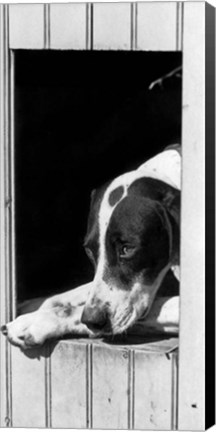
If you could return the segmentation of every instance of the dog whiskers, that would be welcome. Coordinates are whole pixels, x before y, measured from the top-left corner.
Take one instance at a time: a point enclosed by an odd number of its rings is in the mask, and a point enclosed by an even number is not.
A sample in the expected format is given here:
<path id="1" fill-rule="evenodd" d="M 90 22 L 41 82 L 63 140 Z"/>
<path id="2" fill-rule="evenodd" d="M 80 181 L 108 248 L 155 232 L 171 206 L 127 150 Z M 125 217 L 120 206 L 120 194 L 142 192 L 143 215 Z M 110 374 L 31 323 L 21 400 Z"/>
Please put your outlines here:
<path id="1" fill-rule="evenodd" d="M 136 315 L 133 310 L 133 312 L 130 312 L 130 314 L 126 316 L 125 315 L 119 318 L 120 319 L 116 321 L 112 328 L 113 333 L 116 334 L 123 334 L 123 332 L 127 331 L 128 328 L 134 323 L 136 316 Z"/>

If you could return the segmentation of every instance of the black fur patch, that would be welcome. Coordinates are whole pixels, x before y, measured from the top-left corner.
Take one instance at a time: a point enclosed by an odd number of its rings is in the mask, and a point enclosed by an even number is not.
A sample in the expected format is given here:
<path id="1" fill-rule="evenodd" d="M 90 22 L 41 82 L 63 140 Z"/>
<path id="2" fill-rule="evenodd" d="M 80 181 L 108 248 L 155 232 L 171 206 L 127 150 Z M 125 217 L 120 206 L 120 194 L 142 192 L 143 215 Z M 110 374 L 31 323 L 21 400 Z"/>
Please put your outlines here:
<path id="1" fill-rule="evenodd" d="M 144 285 L 153 285 L 156 278 L 162 269 L 168 264 L 170 257 L 170 234 L 167 225 L 165 215 L 165 211 L 172 227 L 172 255 L 177 257 L 178 253 L 179 239 L 178 221 L 175 217 L 174 211 L 176 205 L 176 214 L 179 214 L 180 198 L 180 192 L 161 181 L 155 179 L 143 177 L 133 182 L 128 189 L 127 196 L 121 200 L 113 211 L 106 234 L 106 247 L 108 264 L 105 276 L 105 280 L 114 279 L 117 285 L 125 289 L 130 289 L 131 284 L 136 276 L 143 277 Z M 133 251 L 128 255 L 121 252 L 124 247 Z"/>
<path id="2" fill-rule="evenodd" d="M 143 274 L 146 284 L 152 285 L 155 279 L 162 269 L 168 264 L 169 256 L 169 235 L 167 231 L 163 216 L 162 205 L 158 202 L 138 194 L 134 194 L 132 192 L 120 202 L 116 207 L 111 217 L 109 225 L 106 234 L 106 247 L 108 264 L 105 279 L 111 278 L 116 280 L 118 286 L 122 286 L 125 289 L 130 289 L 130 285 L 136 276 Z M 121 250 L 125 246 L 132 250 L 132 255 L 124 257 Z"/>
<path id="3" fill-rule="evenodd" d="M 111 192 L 109 198 L 109 203 L 112 207 L 113 206 L 120 200 L 123 195 L 124 191 L 124 187 L 122 186 L 120 186 L 118 187 Z"/>

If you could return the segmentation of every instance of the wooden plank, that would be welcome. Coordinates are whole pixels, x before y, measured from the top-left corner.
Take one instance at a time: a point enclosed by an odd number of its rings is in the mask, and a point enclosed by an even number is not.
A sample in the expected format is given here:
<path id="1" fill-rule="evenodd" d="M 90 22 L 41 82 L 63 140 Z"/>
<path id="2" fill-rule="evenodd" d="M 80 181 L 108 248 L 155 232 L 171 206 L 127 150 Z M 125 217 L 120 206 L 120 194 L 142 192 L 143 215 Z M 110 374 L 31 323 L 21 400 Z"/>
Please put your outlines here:
<path id="1" fill-rule="evenodd" d="M 138 16 L 137 20 L 138 30 L 138 49 L 154 51 L 175 51 L 177 46 L 177 2 L 145 2 L 143 3 L 138 3 Z"/>
<path id="2" fill-rule="evenodd" d="M 180 315 L 180 353 L 179 376 L 179 405 L 178 428 L 182 430 L 205 430 L 204 402 L 205 376 L 205 365 L 204 360 L 205 354 L 204 331 L 205 307 L 205 267 L 205 186 L 204 182 L 205 176 L 205 65 L 205 2 L 188 2 L 184 3 L 183 66 L 183 124 L 182 135 L 183 157 L 182 192 L 181 224 L 181 292 Z"/>
<path id="3" fill-rule="evenodd" d="M 44 5 L 40 4 L 14 4 L 10 5 L 9 12 L 9 29 L 10 27 L 9 44 L 10 48 L 15 49 L 40 49 L 44 48 L 44 40 L 45 36 L 44 31 Z"/>
<path id="4" fill-rule="evenodd" d="M 105 50 L 111 49 L 116 50 L 120 49 L 122 50 L 126 50 L 130 49 L 130 28 L 131 24 L 130 5 L 125 3 L 121 4 L 113 3 L 95 3 L 94 6 L 94 15 L 93 19 L 94 25 L 94 34 L 93 38 L 94 44 L 94 49 L 101 49 Z"/>
<path id="5" fill-rule="evenodd" d="M 92 342 L 84 339 L 78 341 L 74 340 L 62 341 L 48 345 L 39 350 L 32 350 L 24 354 L 17 348 L 12 347 L 12 369 L 13 427 L 20 427 L 89 428 L 130 429 L 170 429 L 170 425 L 174 425 L 173 416 L 176 406 L 176 398 L 173 410 L 172 397 L 176 395 L 176 365 L 171 359 L 173 355 L 167 355 L 156 353 L 146 353 L 139 349 L 137 350 L 114 346 L 107 347 L 103 342 Z"/>
<path id="6" fill-rule="evenodd" d="M 8 39 L 7 36 L 5 5 L 1 4 L 0 7 L 0 283 L 2 288 L 0 291 L 0 310 L 1 324 L 5 324 L 7 317 L 7 295 L 5 287 L 6 287 L 6 256 L 5 252 L 6 248 L 6 241 L 5 212 L 5 199 L 6 201 L 5 192 L 5 149 L 6 127 L 5 95 L 7 87 L 8 59 L 5 55 L 8 49 L 7 44 Z M 10 426 L 11 423 L 4 420 L 9 416 L 7 402 L 8 383 L 7 364 L 7 348 L 6 341 L 3 335 L 0 333 L 0 372 L 1 376 L 0 383 L 1 381 L 0 390 L 0 423 L 1 427 Z"/>
<path id="7" fill-rule="evenodd" d="M 92 427 L 98 429 L 106 428 L 107 429 L 128 429 L 128 424 L 127 414 L 128 408 L 128 351 L 123 349 L 112 349 L 94 345 L 93 350 L 93 418 Z"/>
<path id="8" fill-rule="evenodd" d="M 10 265 L 11 261 L 10 248 L 10 235 L 11 221 L 10 216 L 11 192 L 9 178 L 9 159 L 10 129 L 10 61 L 9 48 L 8 5 L 0 5 L 0 177 L 0 269 L 0 325 L 12 319 L 13 310 L 12 306 L 14 305 L 11 293 L 11 282 Z M 0 423 L 1 427 L 9 426 L 13 426 L 12 418 L 11 379 L 11 352 L 10 347 L 2 333 L 0 336 L 0 383 Z"/>
<path id="9" fill-rule="evenodd" d="M 171 414 L 171 430 L 177 430 L 178 428 L 178 375 L 179 355 L 179 351 L 174 351 L 176 352 L 171 353 L 172 367 L 172 394 L 171 399 L 172 397 Z"/>
<path id="10" fill-rule="evenodd" d="M 178 2 L 177 5 L 177 24 L 176 43 L 176 47 L 177 51 L 182 51 L 183 49 L 183 20 L 184 10 L 184 6 L 183 2 Z"/>
<path id="11" fill-rule="evenodd" d="M 46 427 L 45 410 L 46 405 L 45 392 L 45 362 L 43 350 L 32 349 L 31 352 L 24 354 L 21 350 L 16 347 L 12 347 L 12 391 L 13 413 L 13 427 Z"/>
<path id="12" fill-rule="evenodd" d="M 50 4 L 50 26 L 51 48 L 56 49 L 85 49 L 86 41 L 86 4 L 81 4 L 76 3 L 72 4 Z"/>
<path id="13" fill-rule="evenodd" d="M 75 343 L 71 341 L 61 341 L 55 348 L 52 354 L 51 363 L 51 382 L 52 418 L 51 425 L 55 428 L 86 428 L 86 345 L 78 342 Z"/>
<path id="14" fill-rule="evenodd" d="M 148 354 L 137 351 L 135 357 L 135 420 L 134 418 L 135 429 L 160 430 L 171 430 L 171 419 L 172 379 L 172 368 L 171 355 Z"/>

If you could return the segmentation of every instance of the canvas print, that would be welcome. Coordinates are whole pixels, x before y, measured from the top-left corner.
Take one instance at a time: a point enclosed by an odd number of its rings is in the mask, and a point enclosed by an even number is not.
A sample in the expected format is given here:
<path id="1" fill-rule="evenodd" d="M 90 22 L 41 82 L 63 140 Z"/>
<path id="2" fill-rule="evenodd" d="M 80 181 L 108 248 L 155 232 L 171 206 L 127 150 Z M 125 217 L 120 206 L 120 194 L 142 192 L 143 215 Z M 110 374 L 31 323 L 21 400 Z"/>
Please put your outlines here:
<path id="1" fill-rule="evenodd" d="M 2 294 L 4 309 L 1 321 L 1 335 L 3 347 L 4 383 L 2 412 L 6 413 L 6 425 L 13 427 L 89 428 L 159 430 L 177 429 L 179 425 L 179 347 L 180 293 L 180 275 L 181 243 L 188 234 L 181 234 L 185 216 L 181 213 L 182 167 L 182 143 L 185 132 L 183 118 L 185 76 L 188 66 L 183 60 L 184 22 L 193 21 L 190 8 L 187 16 L 182 3 L 142 3 L 19 5 L 1 6 L 2 37 L 6 48 L 1 53 L 5 66 L 1 81 L 7 89 L 2 104 L 5 108 L 3 115 L 6 169 L 4 175 L 7 194 L 5 244 L 5 290 Z M 193 400 L 189 407 L 194 411 L 197 401 Z M 195 15 L 202 20 L 199 7 Z"/>

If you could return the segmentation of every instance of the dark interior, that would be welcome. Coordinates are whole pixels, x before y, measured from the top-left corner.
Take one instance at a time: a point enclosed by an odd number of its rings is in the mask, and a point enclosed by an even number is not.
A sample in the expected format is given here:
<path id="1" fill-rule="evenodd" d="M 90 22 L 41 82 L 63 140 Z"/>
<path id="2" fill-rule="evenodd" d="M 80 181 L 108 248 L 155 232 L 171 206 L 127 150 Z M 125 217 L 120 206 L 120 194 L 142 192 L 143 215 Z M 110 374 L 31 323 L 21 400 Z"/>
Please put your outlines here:
<path id="1" fill-rule="evenodd" d="M 151 91 L 147 89 L 151 82 L 181 65 L 181 53 L 172 53 L 92 51 L 29 51 L 17 50 L 15 54 L 15 163 L 16 189 L 16 244 L 18 300 L 47 295 L 74 287 L 93 278 L 93 270 L 82 246 L 86 228 L 91 190 L 117 175 L 136 167 L 171 143 L 179 142 L 181 134 L 181 79 L 174 77 L 155 87 Z"/>

